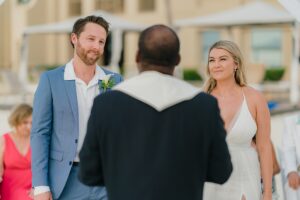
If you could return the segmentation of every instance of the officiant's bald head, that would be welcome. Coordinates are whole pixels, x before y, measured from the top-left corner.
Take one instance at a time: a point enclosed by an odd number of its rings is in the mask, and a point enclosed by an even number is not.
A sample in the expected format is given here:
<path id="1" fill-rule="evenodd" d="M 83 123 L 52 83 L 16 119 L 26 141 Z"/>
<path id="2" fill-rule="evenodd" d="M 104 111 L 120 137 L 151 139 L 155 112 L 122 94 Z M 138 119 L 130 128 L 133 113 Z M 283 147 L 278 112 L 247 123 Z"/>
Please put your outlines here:
<path id="1" fill-rule="evenodd" d="M 180 43 L 179 39 L 177 35 L 170 27 L 163 25 L 153 25 L 142 32 L 139 39 L 138 46 L 138 50 L 136 58 L 138 65 L 140 71 L 153 70 L 160 71 L 161 68 L 163 73 L 173 73 L 174 68 L 180 61 L 180 57 L 179 53 L 180 49 Z M 166 72 L 163 71 L 166 70 Z"/>

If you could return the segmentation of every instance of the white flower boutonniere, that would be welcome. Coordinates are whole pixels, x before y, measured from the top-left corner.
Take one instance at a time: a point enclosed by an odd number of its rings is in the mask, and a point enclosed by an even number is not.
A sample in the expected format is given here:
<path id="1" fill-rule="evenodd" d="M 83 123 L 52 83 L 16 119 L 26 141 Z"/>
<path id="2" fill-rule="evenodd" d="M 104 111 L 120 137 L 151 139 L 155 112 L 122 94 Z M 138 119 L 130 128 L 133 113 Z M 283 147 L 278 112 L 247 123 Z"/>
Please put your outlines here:
<path id="1" fill-rule="evenodd" d="M 100 91 L 106 92 L 106 91 L 111 89 L 115 84 L 115 82 L 113 78 L 112 79 L 113 74 L 109 74 L 105 76 L 101 82 L 100 87 Z"/>

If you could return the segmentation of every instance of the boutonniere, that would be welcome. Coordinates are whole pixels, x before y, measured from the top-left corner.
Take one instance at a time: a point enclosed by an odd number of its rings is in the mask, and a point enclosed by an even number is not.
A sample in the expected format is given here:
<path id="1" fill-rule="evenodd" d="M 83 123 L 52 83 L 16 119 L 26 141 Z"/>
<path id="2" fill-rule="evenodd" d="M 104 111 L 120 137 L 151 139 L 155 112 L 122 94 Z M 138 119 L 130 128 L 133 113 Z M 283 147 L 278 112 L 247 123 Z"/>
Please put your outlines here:
<path id="1" fill-rule="evenodd" d="M 106 92 L 108 90 L 112 89 L 112 88 L 115 84 L 115 82 L 113 78 L 112 79 L 113 74 L 107 74 L 103 79 L 101 82 L 101 84 L 99 86 L 100 91 Z"/>

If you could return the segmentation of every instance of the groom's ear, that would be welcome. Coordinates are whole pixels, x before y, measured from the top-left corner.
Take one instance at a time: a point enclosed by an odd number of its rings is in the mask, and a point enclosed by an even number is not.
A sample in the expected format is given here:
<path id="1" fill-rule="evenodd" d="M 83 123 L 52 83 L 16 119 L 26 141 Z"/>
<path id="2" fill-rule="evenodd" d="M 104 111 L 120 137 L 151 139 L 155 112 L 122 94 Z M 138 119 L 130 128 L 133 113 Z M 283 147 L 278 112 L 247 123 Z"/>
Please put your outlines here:
<path id="1" fill-rule="evenodd" d="M 78 39 L 76 34 L 75 33 L 71 33 L 70 38 L 71 43 L 74 49 L 75 44 L 76 44 Z"/>

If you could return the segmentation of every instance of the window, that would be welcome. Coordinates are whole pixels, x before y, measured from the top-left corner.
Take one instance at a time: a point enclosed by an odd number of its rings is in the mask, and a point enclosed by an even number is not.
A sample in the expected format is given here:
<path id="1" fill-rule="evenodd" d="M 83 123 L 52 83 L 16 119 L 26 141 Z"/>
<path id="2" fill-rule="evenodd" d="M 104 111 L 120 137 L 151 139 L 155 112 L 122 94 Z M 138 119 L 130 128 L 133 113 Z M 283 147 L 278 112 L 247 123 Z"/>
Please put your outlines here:
<path id="1" fill-rule="evenodd" d="M 81 15 L 81 1 L 79 0 L 71 0 L 69 4 L 70 5 L 69 9 L 70 7 L 69 14 L 71 16 L 77 16 Z"/>
<path id="2" fill-rule="evenodd" d="M 139 0 L 139 11 L 143 11 L 141 12 L 148 11 L 154 11 L 155 9 L 155 0 Z"/>
<path id="3" fill-rule="evenodd" d="M 202 59 L 206 64 L 208 57 L 208 52 L 211 46 L 216 42 L 220 40 L 220 33 L 217 31 L 206 31 L 202 33 Z"/>
<path id="4" fill-rule="evenodd" d="M 119 12 L 123 12 L 124 4 L 124 0 L 96 0 L 95 5 L 96 5 L 96 9 L 103 10 L 114 13 Z"/>
<path id="5" fill-rule="evenodd" d="M 254 29 L 252 32 L 252 62 L 264 64 L 268 68 L 281 66 L 282 64 L 282 54 L 283 54 L 281 45 L 282 43 L 282 31 L 280 30 L 274 30 Z"/>

